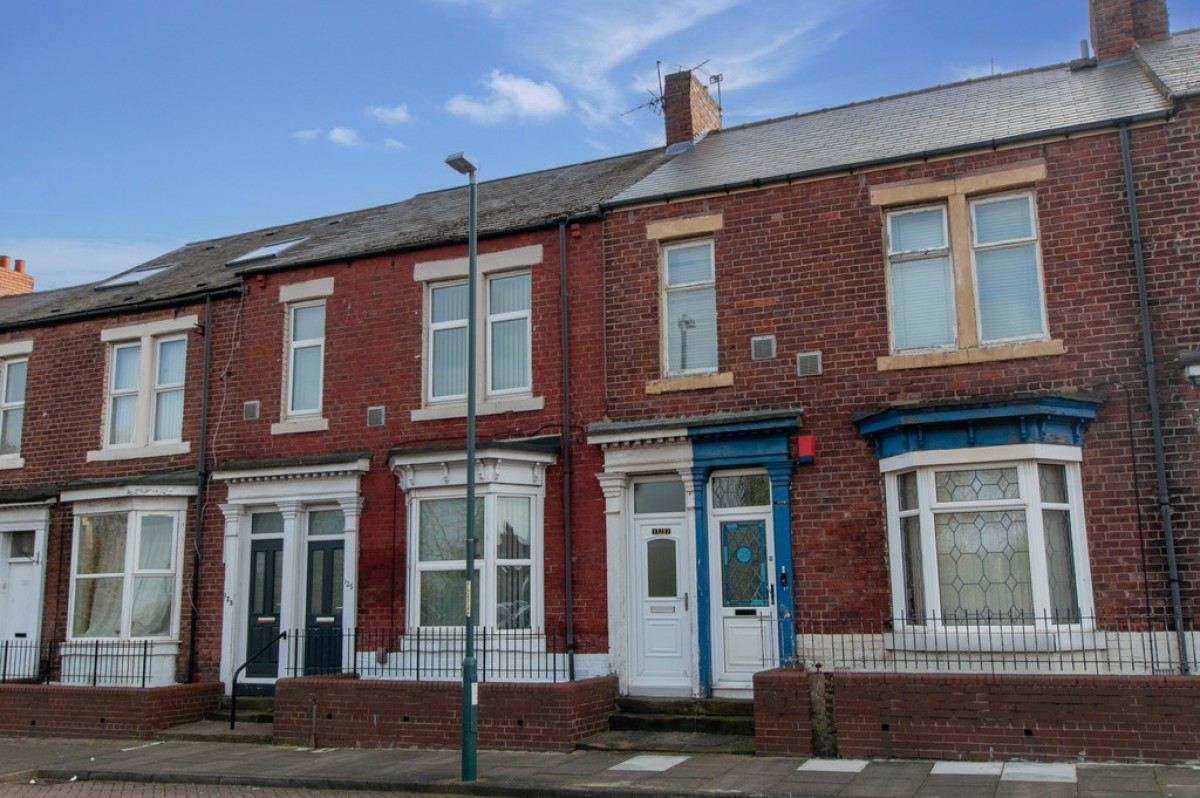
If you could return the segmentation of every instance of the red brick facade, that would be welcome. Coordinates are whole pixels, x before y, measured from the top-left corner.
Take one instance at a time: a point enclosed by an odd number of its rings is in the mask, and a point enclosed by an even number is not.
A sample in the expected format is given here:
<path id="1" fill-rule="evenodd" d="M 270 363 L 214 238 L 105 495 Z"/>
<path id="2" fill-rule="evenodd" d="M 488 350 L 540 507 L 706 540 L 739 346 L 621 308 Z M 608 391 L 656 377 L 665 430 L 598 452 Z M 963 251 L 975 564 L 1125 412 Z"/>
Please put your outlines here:
<path id="1" fill-rule="evenodd" d="M 97 737 L 150 739 L 160 730 L 203 719 L 206 712 L 216 707 L 222 692 L 222 684 L 210 682 L 152 688 L 75 687 L 55 685 L 11 684 L 0 686 L 0 699 L 5 707 L 0 716 L 0 736 L 17 737 Z"/>

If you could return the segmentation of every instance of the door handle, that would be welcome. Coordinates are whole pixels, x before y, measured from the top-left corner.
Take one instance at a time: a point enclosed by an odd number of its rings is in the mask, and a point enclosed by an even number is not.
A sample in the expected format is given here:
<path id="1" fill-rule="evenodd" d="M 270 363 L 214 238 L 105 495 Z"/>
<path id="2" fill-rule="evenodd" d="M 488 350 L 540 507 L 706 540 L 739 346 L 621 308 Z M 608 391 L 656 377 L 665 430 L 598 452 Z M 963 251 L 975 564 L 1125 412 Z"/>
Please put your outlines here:
<path id="1" fill-rule="evenodd" d="M 770 602 L 771 606 L 775 606 L 775 586 L 773 583 L 770 587 Z"/>
<path id="2" fill-rule="evenodd" d="M 685 613 L 689 608 L 689 594 L 685 593 L 683 597 L 683 601 Z"/>

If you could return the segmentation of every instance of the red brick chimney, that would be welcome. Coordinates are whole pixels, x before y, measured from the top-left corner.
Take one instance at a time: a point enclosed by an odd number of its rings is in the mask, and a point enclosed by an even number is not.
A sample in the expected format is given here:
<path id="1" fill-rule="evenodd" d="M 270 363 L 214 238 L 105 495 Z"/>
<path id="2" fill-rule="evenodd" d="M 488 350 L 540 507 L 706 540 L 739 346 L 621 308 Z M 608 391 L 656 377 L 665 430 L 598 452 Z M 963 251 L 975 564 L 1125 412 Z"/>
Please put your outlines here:
<path id="1" fill-rule="evenodd" d="M 1138 41 L 1165 36 L 1168 32 L 1168 20 L 1165 0 L 1089 0 L 1090 31 L 1093 49 L 1098 59 L 1102 61 L 1129 55 Z"/>
<path id="2" fill-rule="evenodd" d="M 33 277 L 25 273 L 25 261 L 18 259 L 10 269 L 10 256 L 0 256 L 0 296 L 5 296 L 32 293 L 34 282 Z"/>
<path id="3" fill-rule="evenodd" d="M 695 141 L 711 131 L 721 128 L 721 110 L 711 96 L 708 87 L 700 83 L 690 70 L 666 75 L 663 100 L 667 146 Z"/>

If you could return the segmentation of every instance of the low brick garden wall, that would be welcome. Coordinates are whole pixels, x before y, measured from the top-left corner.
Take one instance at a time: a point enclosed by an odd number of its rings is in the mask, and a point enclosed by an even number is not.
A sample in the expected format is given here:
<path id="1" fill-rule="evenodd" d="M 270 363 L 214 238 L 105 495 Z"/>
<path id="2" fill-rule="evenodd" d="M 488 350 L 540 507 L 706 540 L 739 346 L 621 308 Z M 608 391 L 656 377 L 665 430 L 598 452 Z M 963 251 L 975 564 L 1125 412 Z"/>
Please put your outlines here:
<path id="1" fill-rule="evenodd" d="M 204 719 L 205 712 L 217 706 L 224 689 L 221 683 L 202 683 L 146 688 L 101 687 L 31 684 L 0 684 L 0 736 L 17 737 L 73 737 L 90 738 L 103 737 L 149 739 L 162 729 Z"/>
<path id="2" fill-rule="evenodd" d="M 381 748 L 400 747 L 460 748 L 462 685 L 456 682 L 387 681 L 336 676 L 283 679 L 276 683 L 274 739 L 275 744 Z M 554 684 L 488 683 L 479 684 L 478 747 L 482 749 L 558 751 L 572 750 L 576 741 L 605 730 L 616 701 L 617 679 L 609 677 Z"/>
<path id="3" fill-rule="evenodd" d="M 1200 759 L 1200 678 L 1187 676 L 910 674 L 834 672 L 820 675 L 832 683 L 830 717 L 836 732 L 836 754 L 843 757 L 886 757 L 982 760 L 1088 760 L 1141 762 L 1179 762 Z M 818 676 L 793 667 L 761 673 L 755 679 L 756 746 L 759 754 L 807 756 L 813 754 L 812 709 L 810 678 Z"/>

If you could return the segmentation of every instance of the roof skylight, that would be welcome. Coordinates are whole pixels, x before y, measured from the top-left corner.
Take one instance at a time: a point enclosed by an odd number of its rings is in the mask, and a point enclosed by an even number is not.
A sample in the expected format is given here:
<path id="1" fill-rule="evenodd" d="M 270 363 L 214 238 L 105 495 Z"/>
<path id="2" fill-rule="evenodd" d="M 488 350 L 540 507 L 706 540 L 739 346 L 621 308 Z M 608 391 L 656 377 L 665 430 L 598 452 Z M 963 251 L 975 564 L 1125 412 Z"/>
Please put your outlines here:
<path id="1" fill-rule="evenodd" d="M 169 264 L 150 265 L 142 266 L 123 274 L 108 279 L 94 286 L 95 291 L 112 288 L 139 285 L 147 279 L 175 267 L 178 263 L 167 263 Z"/>
<path id="2" fill-rule="evenodd" d="M 307 240 L 307 236 L 276 242 L 262 246 L 232 260 L 228 261 L 226 265 L 236 265 L 258 260 L 272 258 L 295 245 Z"/>

